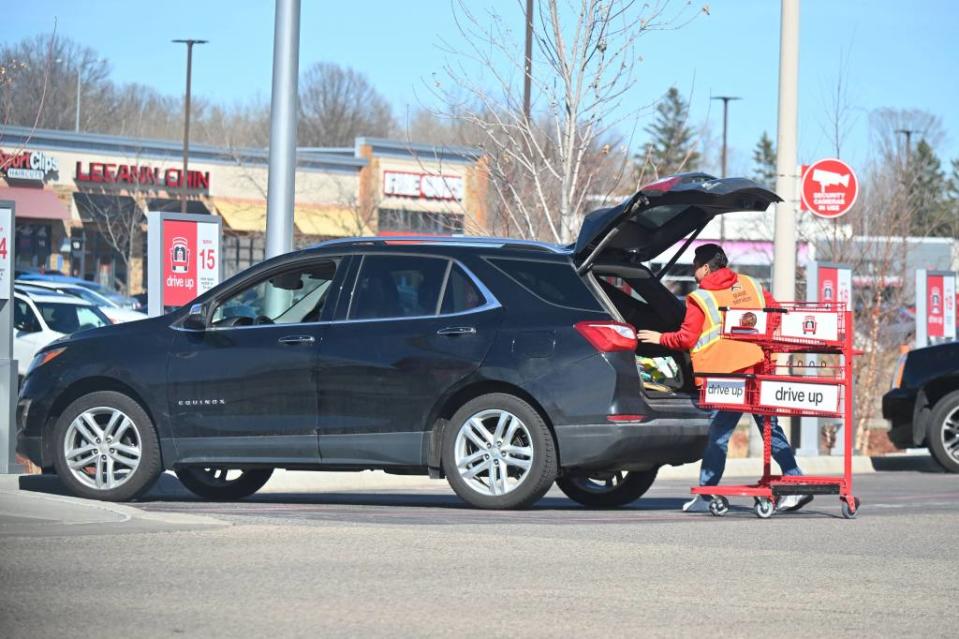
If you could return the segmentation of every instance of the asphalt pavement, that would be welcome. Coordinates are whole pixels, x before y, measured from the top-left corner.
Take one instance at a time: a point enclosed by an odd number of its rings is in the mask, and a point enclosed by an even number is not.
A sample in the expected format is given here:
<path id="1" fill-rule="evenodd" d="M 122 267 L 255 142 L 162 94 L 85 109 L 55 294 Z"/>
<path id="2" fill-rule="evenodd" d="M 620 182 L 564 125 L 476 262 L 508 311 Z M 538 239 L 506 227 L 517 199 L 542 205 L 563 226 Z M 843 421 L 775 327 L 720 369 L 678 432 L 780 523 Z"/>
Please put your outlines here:
<path id="1" fill-rule="evenodd" d="M 390 490 L 264 493 L 236 503 L 205 503 L 166 487 L 142 502 L 119 506 L 130 519 L 68 524 L 27 519 L 45 517 L 43 509 L 18 513 L 0 497 L 0 569 L 4 584 L 0 608 L 0 637 L 96 634 L 215 636 L 625 636 L 954 636 L 959 620 L 954 594 L 957 572 L 955 532 L 959 526 L 959 478 L 912 464 L 856 477 L 856 491 L 863 501 L 858 519 L 843 520 L 836 496 L 820 496 L 804 511 L 758 520 L 745 500 L 735 500 L 726 518 L 680 513 L 690 482 L 664 479 L 632 507 L 615 510 L 587 510 L 554 491 L 528 512 L 489 512 L 466 508 L 442 482 Z M 49 478 L 35 478 L 33 488 L 48 491 L 34 497 L 84 502 L 48 494 L 57 491 Z M 37 533 L 46 525 L 54 534 Z"/>

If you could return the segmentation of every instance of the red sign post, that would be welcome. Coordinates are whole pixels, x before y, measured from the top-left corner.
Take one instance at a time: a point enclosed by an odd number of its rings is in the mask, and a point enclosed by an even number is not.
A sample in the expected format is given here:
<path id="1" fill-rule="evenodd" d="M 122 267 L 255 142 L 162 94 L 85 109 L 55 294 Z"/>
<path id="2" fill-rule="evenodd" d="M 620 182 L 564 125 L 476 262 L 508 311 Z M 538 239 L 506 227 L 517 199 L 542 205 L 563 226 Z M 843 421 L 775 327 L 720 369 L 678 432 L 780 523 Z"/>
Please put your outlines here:
<path id="1" fill-rule="evenodd" d="M 855 202 L 858 195 L 859 187 L 858 179 L 850 166 L 838 159 L 822 159 L 809 166 L 803 173 L 801 193 L 803 207 L 818 216 L 826 218 L 837 218 L 848 212 Z"/>

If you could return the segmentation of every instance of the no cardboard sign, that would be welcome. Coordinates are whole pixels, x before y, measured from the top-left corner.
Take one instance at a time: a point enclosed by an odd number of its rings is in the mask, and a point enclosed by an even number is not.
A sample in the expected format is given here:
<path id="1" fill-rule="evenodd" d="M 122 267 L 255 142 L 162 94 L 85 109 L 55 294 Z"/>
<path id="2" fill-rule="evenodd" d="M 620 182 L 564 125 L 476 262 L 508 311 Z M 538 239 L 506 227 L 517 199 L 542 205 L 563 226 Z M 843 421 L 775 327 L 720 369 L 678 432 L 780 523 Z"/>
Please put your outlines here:
<path id="1" fill-rule="evenodd" d="M 821 218 L 838 218 L 849 211 L 858 197 L 859 185 L 857 176 L 850 166 L 839 159 L 828 158 L 819 160 L 807 167 L 802 176 L 801 195 L 803 207 Z"/>

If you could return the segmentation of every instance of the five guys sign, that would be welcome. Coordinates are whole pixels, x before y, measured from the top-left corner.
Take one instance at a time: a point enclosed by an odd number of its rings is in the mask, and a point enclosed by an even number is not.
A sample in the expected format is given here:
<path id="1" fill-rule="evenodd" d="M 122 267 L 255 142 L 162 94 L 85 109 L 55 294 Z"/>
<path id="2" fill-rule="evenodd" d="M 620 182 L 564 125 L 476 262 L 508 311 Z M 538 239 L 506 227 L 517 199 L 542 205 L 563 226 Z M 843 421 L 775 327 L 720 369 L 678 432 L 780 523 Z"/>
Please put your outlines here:
<path id="1" fill-rule="evenodd" d="M 135 185 L 174 189 L 183 189 L 182 168 L 172 168 L 162 169 L 154 166 L 120 164 L 96 162 L 88 162 L 84 170 L 83 162 L 77 161 L 75 177 L 77 183 L 117 184 L 130 186 Z M 210 186 L 209 172 L 203 172 L 190 170 L 187 175 L 186 189 L 208 191 Z"/>

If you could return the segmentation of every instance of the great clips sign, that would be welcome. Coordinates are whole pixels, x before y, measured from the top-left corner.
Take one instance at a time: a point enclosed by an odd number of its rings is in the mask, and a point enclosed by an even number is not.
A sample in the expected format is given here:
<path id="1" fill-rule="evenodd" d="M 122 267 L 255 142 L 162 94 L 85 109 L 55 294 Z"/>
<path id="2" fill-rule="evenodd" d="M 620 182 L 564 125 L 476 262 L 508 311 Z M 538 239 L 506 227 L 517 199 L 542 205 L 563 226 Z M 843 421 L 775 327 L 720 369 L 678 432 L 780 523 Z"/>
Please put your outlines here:
<path id="1" fill-rule="evenodd" d="M 150 212 L 148 216 L 148 271 L 149 275 L 148 298 L 150 315 L 157 315 L 172 307 L 184 306 L 218 284 L 221 278 L 221 226 L 219 217 Z"/>

